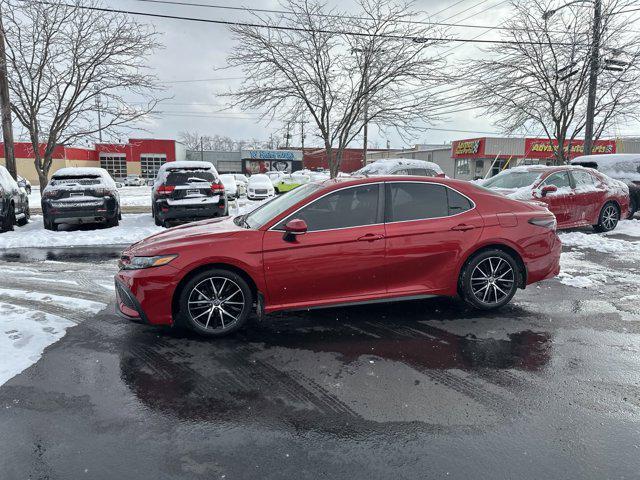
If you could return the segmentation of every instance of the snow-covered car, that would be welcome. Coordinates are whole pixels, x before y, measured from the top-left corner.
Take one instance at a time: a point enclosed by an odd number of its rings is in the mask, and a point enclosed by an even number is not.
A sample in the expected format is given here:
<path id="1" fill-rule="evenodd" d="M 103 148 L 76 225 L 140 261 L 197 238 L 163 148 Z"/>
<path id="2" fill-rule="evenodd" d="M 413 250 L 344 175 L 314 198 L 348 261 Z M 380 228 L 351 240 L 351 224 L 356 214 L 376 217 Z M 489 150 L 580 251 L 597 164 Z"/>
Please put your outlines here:
<path id="1" fill-rule="evenodd" d="M 173 222 L 185 222 L 227 215 L 227 201 L 224 186 L 213 164 L 199 161 L 173 161 L 163 164 L 159 170 L 152 191 L 152 214 L 158 226 L 167 226 Z"/>
<path id="2" fill-rule="evenodd" d="M 389 159 L 381 159 L 369 164 L 353 173 L 354 176 L 371 176 L 394 175 L 408 175 L 417 176 L 440 177 L 446 177 L 440 166 L 435 163 L 422 160 L 399 158 L 391 158 Z"/>
<path id="3" fill-rule="evenodd" d="M 32 191 L 32 186 L 29 180 L 19 175 L 17 177 L 17 182 L 19 187 L 24 188 L 27 194 L 30 195 Z"/>
<path id="4" fill-rule="evenodd" d="M 125 186 L 143 186 L 145 185 L 145 181 L 140 175 L 134 174 L 129 174 L 124 180 L 123 182 Z"/>
<path id="5" fill-rule="evenodd" d="M 264 173 L 264 174 L 269 177 L 269 178 L 275 186 L 283 177 L 287 175 L 287 172 L 281 171 L 268 171 Z"/>
<path id="6" fill-rule="evenodd" d="M 117 226 L 121 218 L 120 199 L 115 182 L 106 169 L 93 167 L 64 167 L 55 172 L 42 194 L 41 204 L 45 229 L 56 231 L 60 224 L 80 224 L 103 223 L 110 227 Z"/>
<path id="7" fill-rule="evenodd" d="M 275 195 L 275 189 L 269 177 L 263 174 L 254 174 L 249 179 L 247 190 L 247 197 L 252 200 L 266 199 Z"/>
<path id="8" fill-rule="evenodd" d="M 612 178 L 624 182 L 629 188 L 630 199 L 629 218 L 633 217 L 636 212 L 640 210 L 640 154 L 598 154 L 578 157 L 571 161 L 571 164 L 595 169 Z"/>
<path id="9" fill-rule="evenodd" d="M 28 198 L 26 193 L 13 178 L 9 172 L 4 166 L 0 165 L 0 232 L 13 230 L 15 224 L 20 226 L 24 225 L 29 221 L 30 214 Z"/>
<path id="10" fill-rule="evenodd" d="M 620 218 L 624 218 L 629 212 L 629 189 L 623 182 L 610 178 L 597 171 L 577 166 L 567 166 L 551 167 L 535 166 L 522 166 L 504 170 L 497 175 L 479 184 L 484 187 L 513 199 L 545 204 L 550 211 L 556 216 L 558 229 L 565 229 L 586 226 L 592 226 L 598 232 L 614 230 Z M 504 216 L 504 221 L 510 221 Z M 499 224 L 503 224 L 502 217 Z"/>
<path id="11" fill-rule="evenodd" d="M 238 190 L 238 186 L 236 182 L 235 178 L 233 174 L 222 174 L 219 176 L 224 186 L 226 195 L 228 199 L 234 199 L 239 197 Z"/>

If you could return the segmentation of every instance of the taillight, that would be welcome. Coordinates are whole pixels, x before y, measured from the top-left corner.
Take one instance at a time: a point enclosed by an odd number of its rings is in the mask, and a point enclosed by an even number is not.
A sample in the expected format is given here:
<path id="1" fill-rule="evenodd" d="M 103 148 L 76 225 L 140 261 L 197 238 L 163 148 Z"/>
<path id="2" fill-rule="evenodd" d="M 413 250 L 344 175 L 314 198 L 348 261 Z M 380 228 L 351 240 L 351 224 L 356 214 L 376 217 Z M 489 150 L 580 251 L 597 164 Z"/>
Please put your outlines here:
<path id="1" fill-rule="evenodd" d="M 536 217 L 529 219 L 528 223 L 541 227 L 550 229 L 555 231 L 557 226 L 557 222 L 555 217 L 547 216 L 542 217 Z"/>
<path id="2" fill-rule="evenodd" d="M 106 196 L 110 194 L 111 193 L 108 189 L 104 188 L 97 188 L 95 189 L 94 190 L 94 195 L 97 196 Z"/>
<path id="3" fill-rule="evenodd" d="M 44 194 L 43 195 L 44 198 L 57 198 L 59 193 L 58 191 L 52 190 L 45 190 Z"/>
<path id="4" fill-rule="evenodd" d="M 212 183 L 211 185 L 211 189 L 213 193 L 224 193 L 224 187 L 222 183 Z"/>
<path id="5" fill-rule="evenodd" d="M 157 192 L 160 195 L 168 195 L 172 194 L 175 189 L 175 186 L 171 185 L 162 185 L 158 187 Z"/>

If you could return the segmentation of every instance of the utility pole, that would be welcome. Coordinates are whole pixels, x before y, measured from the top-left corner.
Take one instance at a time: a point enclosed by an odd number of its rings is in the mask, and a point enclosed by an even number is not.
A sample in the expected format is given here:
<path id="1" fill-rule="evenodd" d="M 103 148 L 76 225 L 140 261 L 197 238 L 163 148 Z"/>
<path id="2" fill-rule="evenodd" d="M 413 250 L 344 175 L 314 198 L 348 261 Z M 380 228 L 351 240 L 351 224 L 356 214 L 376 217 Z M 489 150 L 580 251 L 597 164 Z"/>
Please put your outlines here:
<path id="1" fill-rule="evenodd" d="M 307 123 L 303 120 L 301 120 L 301 149 L 302 149 L 304 153 L 305 132 L 304 129 L 304 124 Z"/>
<path id="2" fill-rule="evenodd" d="M 362 166 L 365 166 L 367 162 L 366 157 L 367 157 L 368 141 L 368 117 L 369 95 L 369 78 L 368 71 L 365 75 L 365 92 L 364 115 L 363 142 L 363 155 Z"/>
<path id="3" fill-rule="evenodd" d="M 201 161 L 204 161 L 204 153 L 203 140 L 203 136 L 201 136 L 200 139 L 200 145 L 201 157 Z"/>
<path id="4" fill-rule="evenodd" d="M 591 155 L 593 148 L 593 134 L 598 75 L 600 66 L 600 56 L 599 52 L 600 48 L 601 22 L 601 8 L 602 10 L 601 0 L 594 0 L 595 6 L 594 10 L 592 52 L 590 58 L 590 72 L 585 130 L 584 155 Z"/>
<path id="5" fill-rule="evenodd" d="M 289 143 L 291 135 L 290 134 L 290 122 L 287 122 L 286 139 L 286 147 L 288 150 L 289 146 Z"/>
<path id="6" fill-rule="evenodd" d="M 2 22 L 2 13 L 0 9 L 0 111 L 2 119 L 2 124 L 4 147 L 5 164 L 7 169 L 12 177 L 17 180 L 17 170 L 15 160 L 14 140 L 13 138 L 12 119 L 9 92 L 8 74 L 6 58 L 4 30 Z"/>
<path id="7" fill-rule="evenodd" d="M 103 140 L 102 135 L 101 114 L 101 106 L 100 95 L 101 94 L 97 93 L 96 98 L 96 106 L 98 121 L 98 127 L 99 143 L 102 143 Z"/>

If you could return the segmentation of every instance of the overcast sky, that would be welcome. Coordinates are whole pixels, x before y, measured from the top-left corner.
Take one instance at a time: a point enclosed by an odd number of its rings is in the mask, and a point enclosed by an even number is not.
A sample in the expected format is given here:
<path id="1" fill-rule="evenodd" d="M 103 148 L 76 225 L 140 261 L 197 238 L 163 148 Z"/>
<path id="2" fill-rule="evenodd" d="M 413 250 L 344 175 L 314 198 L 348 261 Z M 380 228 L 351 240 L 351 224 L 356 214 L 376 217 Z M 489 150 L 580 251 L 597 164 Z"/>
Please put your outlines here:
<path id="1" fill-rule="evenodd" d="M 180 131 L 197 131 L 203 134 L 216 134 L 229 136 L 235 139 L 251 139 L 267 140 L 272 132 L 281 128 L 280 123 L 258 123 L 254 113 L 219 113 L 225 101 L 218 94 L 238 84 L 239 80 L 224 80 L 242 76 L 238 70 L 216 70 L 226 66 L 226 57 L 233 43 L 230 33 L 225 26 L 175 20 L 138 17 L 138 21 L 153 23 L 162 36 L 163 49 L 152 56 L 149 61 L 156 74 L 167 86 L 167 96 L 173 97 L 161 106 L 162 113 L 146 128 L 150 131 L 143 135 L 158 138 L 178 138 Z M 432 20 L 481 25 L 497 25 L 509 15 L 510 8 L 508 0 L 419 0 L 414 3 L 425 14 L 415 20 Z M 107 2 L 112 8 L 185 16 L 231 20 L 249 20 L 250 16 L 245 12 L 196 7 L 163 5 L 130 0 L 112 0 Z M 393 149 L 417 143 L 442 143 L 461 138 L 470 138 L 484 134 L 450 131 L 430 130 L 405 141 L 390 131 L 388 136 L 374 128 L 370 129 L 370 145 L 384 147 L 388 138 Z M 497 130 L 488 118 L 478 118 L 478 112 L 469 111 L 453 114 L 434 127 L 441 129 L 493 132 Z M 247 6 L 253 8 L 279 8 L 278 2 L 273 0 L 256 0 L 241 2 L 230 0 L 186 0 L 192 3 L 238 6 Z M 476 44 L 452 44 L 446 48 L 456 47 L 447 54 L 450 62 L 483 54 Z M 457 28 L 449 31 L 460 38 L 473 38 L 494 39 L 499 38 L 498 32 L 469 28 Z M 350 9 L 351 0 L 341 2 L 342 9 Z M 307 145 L 319 144 L 317 140 L 307 137 Z M 300 137 L 297 131 L 292 144 L 299 144 Z M 474 75 L 462 68 L 459 75 Z M 435 17 L 431 15 L 446 8 Z M 628 128 L 640 131 L 635 125 Z M 327 0 L 337 4 L 338 0 Z M 628 130 L 623 133 L 635 133 Z M 351 146 L 359 147 L 360 143 Z"/>

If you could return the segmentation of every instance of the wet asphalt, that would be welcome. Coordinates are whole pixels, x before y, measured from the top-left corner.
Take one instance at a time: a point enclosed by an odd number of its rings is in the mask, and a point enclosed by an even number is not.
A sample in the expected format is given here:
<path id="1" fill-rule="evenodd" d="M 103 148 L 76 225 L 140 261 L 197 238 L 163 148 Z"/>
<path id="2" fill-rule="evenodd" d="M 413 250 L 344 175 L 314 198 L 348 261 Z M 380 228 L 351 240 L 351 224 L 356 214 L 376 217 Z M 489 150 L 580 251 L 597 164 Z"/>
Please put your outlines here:
<path id="1" fill-rule="evenodd" d="M 637 292 L 637 284 L 625 280 L 626 272 L 640 272 L 636 259 L 613 258 L 593 252 L 574 252 L 590 264 L 622 274 L 596 289 L 579 289 L 551 280 L 518 292 L 513 303 L 497 313 L 484 314 L 468 309 L 454 300 L 440 299 L 272 315 L 229 338 L 208 341 L 183 333 L 129 323 L 113 315 L 113 292 L 96 293 L 96 282 L 105 283 L 115 271 L 114 250 L 60 251 L 22 251 L 19 258 L 0 257 L 1 265 L 46 266 L 49 276 L 38 282 L 55 293 L 101 300 L 109 305 L 96 316 L 73 316 L 76 324 L 63 339 L 49 347 L 38 362 L 0 387 L 0 479 L 17 479 L 393 479 L 454 478 L 505 479 L 640 478 L 640 301 L 619 301 Z M 52 278 L 84 278 L 77 288 L 55 284 Z"/>

